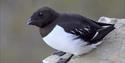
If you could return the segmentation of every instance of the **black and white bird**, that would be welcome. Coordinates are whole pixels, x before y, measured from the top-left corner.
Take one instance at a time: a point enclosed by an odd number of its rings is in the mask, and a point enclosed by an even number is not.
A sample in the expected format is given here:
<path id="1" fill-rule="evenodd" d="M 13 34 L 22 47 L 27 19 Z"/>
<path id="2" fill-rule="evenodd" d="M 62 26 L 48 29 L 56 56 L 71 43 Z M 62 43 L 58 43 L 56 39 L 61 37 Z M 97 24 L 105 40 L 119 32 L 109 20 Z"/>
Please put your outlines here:
<path id="1" fill-rule="evenodd" d="M 33 14 L 28 21 L 27 24 L 32 25 L 34 25 L 40 28 L 40 33 L 43 38 L 43 39 L 47 45 L 48 44 L 51 47 L 55 49 L 63 52 L 72 54 L 78 56 L 76 55 L 81 55 L 89 52 L 95 48 L 97 48 L 95 47 L 102 43 L 101 40 L 110 32 L 114 29 L 115 29 L 114 24 L 103 23 L 97 22 L 83 16 L 76 14 L 61 13 L 57 12 L 51 8 L 47 7 L 42 7 L 44 8 L 41 8 L 35 12 Z"/>

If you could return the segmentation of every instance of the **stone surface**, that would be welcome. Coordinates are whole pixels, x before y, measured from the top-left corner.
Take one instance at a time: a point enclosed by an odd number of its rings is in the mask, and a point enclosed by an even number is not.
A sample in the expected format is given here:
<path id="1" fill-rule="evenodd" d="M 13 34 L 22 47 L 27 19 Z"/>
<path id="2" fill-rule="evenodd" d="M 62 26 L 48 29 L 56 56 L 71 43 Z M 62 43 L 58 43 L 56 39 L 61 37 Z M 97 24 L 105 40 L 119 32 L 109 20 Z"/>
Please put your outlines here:
<path id="1" fill-rule="evenodd" d="M 102 17 L 97 21 L 101 22 L 110 23 L 114 23 L 116 28 L 115 30 L 114 30 L 110 33 L 103 39 L 103 43 L 96 48 L 96 49 L 89 53 L 85 55 L 79 56 L 78 57 L 74 56 L 70 61 L 69 63 L 125 63 L 125 19 L 110 18 L 106 17 Z M 55 63 L 60 57 L 57 58 L 57 56 L 54 56 L 52 55 L 50 56 L 43 60 L 43 61 L 47 61 L 45 62 L 43 63 Z"/>

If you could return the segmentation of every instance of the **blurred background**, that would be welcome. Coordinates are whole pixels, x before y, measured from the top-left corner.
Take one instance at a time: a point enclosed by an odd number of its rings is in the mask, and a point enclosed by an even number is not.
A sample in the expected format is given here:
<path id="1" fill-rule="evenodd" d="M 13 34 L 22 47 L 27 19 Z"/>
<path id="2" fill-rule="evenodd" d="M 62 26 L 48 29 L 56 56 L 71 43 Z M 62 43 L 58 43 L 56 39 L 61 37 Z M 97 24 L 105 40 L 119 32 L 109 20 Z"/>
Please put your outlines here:
<path id="1" fill-rule="evenodd" d="M 116 18 L 125 18 L 125 0 L 0 0 L 0 63 L 40 63 L 42 59 L 43 59 L 51 54 L 53 50 L 45 44 L 42 40 L 37 27 L 31 26 L 26 25 L 27 18 L 32 15 L 33 12 L 42 7 L 47 6 L 51 7 L 60 12 L 75 13 L 77 13 L 92 19 L 94 20 L 98 20 L 100 18 L 98 17 L 104 16 Z"/>

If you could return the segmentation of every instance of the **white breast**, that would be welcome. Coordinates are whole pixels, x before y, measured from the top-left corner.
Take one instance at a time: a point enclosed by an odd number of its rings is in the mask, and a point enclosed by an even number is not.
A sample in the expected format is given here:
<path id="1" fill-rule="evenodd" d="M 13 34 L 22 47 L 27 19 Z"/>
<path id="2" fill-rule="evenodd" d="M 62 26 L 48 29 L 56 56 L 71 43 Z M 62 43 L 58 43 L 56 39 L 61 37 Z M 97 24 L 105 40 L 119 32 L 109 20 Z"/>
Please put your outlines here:
<path id="1" fill-rule="evenodd" d="M 57 25 L 56 25 L 54 29 L 45 37 L 43 39 L 49 46 L 55 49 L 65 52 L 77 55 L 80 55 L 86 53 L 90 51 L 97 46 L 95 45 L 85 45 L 88 43 L 86 42 L 81 39 L 74 39 L 74 38 L 78 37 L 74 35 L 66 32 L 65 31 L 61 26 Z"/>

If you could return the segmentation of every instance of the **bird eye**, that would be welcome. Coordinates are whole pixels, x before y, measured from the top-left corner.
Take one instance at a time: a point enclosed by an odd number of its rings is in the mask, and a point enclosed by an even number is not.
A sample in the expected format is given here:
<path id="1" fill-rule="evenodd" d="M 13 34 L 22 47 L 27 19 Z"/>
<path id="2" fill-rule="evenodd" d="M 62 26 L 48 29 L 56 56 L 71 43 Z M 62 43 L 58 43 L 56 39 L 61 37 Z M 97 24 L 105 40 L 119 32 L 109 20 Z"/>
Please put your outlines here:
<path id="1" fill-rule="evenodd" d="M 41 12 L 40 11 L 39 16 L 43 16 L 43 13 Z"/>

